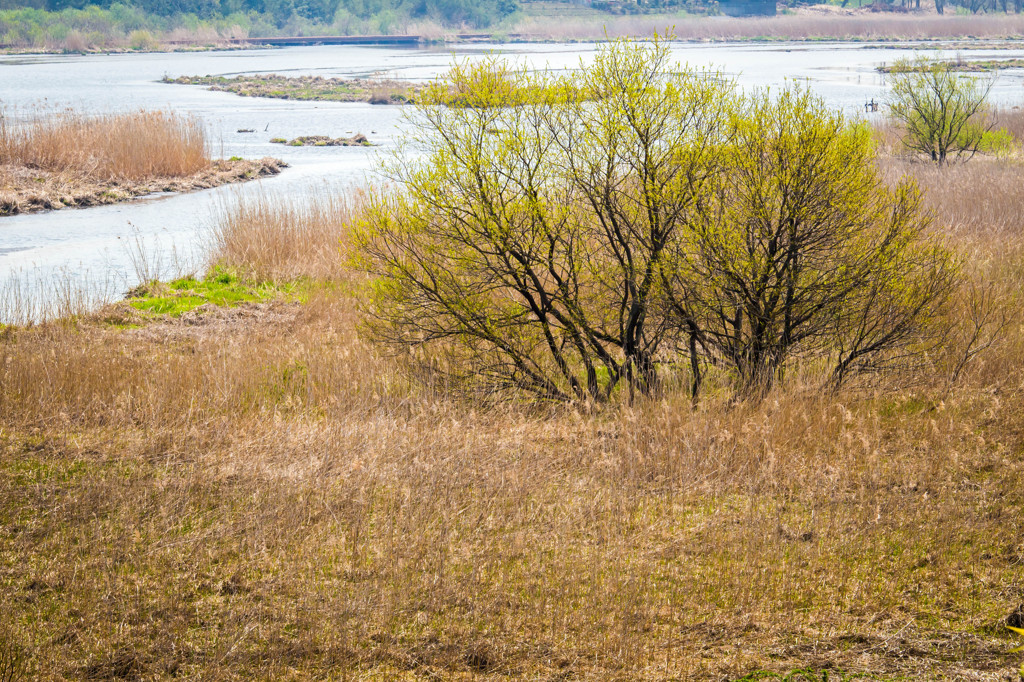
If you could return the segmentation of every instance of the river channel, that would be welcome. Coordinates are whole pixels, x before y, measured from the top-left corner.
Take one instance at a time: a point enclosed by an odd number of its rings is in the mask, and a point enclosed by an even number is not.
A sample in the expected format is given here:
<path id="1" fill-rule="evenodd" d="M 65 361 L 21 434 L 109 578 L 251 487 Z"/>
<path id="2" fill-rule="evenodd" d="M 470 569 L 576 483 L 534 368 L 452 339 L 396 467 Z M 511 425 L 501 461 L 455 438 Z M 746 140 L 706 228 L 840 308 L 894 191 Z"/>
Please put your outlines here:
<path id="1" fill-rule="evenodd" d="M 0 283 L 21 277 L 33 287 L 54 277 L 102 283 L 104 292 L 123 291 L 137 282 L 131 245 L 143 244 L 151 260 L 165 263 L 167 276 L 177 269 L 193 269 L 201 262 L 216 215 L 233 201 L 262 194 L 298 197 L 327 187 L 341 192 L 372 180 L 376 155 L 392 148 L 403 134 L 403 107 L 246 98 L 193 86 L 160 84 L 162 76 L 266 73 L 427 80 L 444 72 L 455 59 L 479 59 L 496 52 L 538 68 L 571 69 L 593 57 L 595 44 L 464 45 L 426 49 L 356 46 L 324 46 L 238 51 L 149 54 L 0 56 L 0 109 L 15 117 L 67 107 L 93 112 L 141 109 L 164 109 L 196 115 L 206 123 L 215 156 L 279 157 L 291 165 L 282 174 L 260 181 L 187 194 L 149 198 L 111 206 L 65 210 L 0 218 Z M 678 44 L 673 48 L 680 62 L 719 69 L 745 88 L 782 85 L 787 80 L 805 81 L 831 104 L 854 115 L 863 115 L 865 101 L 885 98 L 885 83 L 875 67 L 907 55 L 913 44 Z M 369 148 L 295 148 L 269 143 L 270 138 L 317 134 L 339 137 L 363 133 L 377 146 Z M 1024 104 L 1024 69 L 1002 71 L 990 95 L 995 102 L 1008 107 Z M 1024 57 L 1024 43 L 1019 50 L 962 49 L 958 52 L 968 59 Z M 954 54 L 929 50 L 928 55 L 950 57 Z"/>

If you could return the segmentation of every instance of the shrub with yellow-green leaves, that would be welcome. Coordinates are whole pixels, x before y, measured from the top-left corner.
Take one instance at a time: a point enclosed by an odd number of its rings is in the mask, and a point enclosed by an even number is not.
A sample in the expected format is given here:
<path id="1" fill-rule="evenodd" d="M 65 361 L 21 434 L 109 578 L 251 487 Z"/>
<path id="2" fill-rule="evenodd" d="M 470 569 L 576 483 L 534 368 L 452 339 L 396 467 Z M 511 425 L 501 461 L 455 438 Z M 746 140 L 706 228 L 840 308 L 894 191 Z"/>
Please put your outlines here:
<path id="1" fill-rule="evenodd" d="M 570 75 L 531 72 L 497 60 L 460 65 L 425 90 L 413 119 L 414 137 L 383 169 L 391 181 L 372 193 L 355 234 L 358 264 L 374 277 L 366 324 L 371 336 L 454 383 L 492 393 L 523 392 L 547 399 L 597 402 L 663 390 L 686 381 L 695 399 L 711 370 L 741 394 L 762 395 L 796 360 L 816 370 L 833 387 L 860 373 L 913 365 L 938 338 L 947 299 L 957 283 L 956 259 L 932 238 L 912 185 L 889 189 L 877 175 L 869 134 L 799 88 L 742 97 L 721 74 L 674 65 L 663 41 L 646 44 L 615 42 L 601 49 L 593 63 Z"/>

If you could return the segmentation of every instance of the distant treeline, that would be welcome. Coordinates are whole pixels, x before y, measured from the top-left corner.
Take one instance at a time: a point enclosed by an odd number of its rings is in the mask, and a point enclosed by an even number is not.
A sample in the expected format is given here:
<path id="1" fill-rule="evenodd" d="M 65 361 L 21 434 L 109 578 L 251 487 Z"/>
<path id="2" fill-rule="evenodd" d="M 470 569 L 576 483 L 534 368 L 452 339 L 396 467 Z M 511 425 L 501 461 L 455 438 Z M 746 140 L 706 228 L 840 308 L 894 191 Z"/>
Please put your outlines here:
<path id="1" fill-rule="evenodd" d="M 386 29 L 388 24 L 404 19 L 430 20 L 443 25 L 482 27 L 489 26 L 519 9 L 517 0 L 131 0 L 127 3 L 122 0 L 0 0 L 0 10 L 40 10 L 49 13 L 61 13 L 67 10 L 93 11 L 93 18 L 99 19 L 104 13 L 95 14 L 95 9 L 112 11 L 112 19 L 131 19 L 140 25 L 135 28 L 159 28 L 159 22 L 147 21 L 141 16 L 132 18 L 133 10 L 158 18 L 178 18 L 185 21 L 189 18 L 203 22 L 218 22 L 233 16 L 240 24 L 268 23 L 280 28 L 297 20 L 326 25 L 335 25 L 350 22 L 374 22 Z M 0 12 L 0 36 L 10 28 L 6 23 L 44 18 L 38 14 Z M 77 17 L 70 13 L 63 18 L 71 21 Z"/>

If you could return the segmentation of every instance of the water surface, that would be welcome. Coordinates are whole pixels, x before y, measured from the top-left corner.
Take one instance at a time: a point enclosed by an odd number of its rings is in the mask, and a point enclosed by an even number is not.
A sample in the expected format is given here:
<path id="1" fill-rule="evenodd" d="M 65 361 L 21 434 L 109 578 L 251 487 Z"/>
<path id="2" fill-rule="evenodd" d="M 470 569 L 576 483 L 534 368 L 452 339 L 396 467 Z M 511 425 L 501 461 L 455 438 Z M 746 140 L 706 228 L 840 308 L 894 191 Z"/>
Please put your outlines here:
<path id="1" fill-rule="evenodd" d="M 143 244 L 152 260 L 161 260 L 167 271 L 194 269 L 202 261 L 210 227 L 220 209 L 241 197 L 273 192 L 297 196 L 329 186 L 343 191 L 372 179 L 375 154 L 392 148 L 401 137 L 403 108 L 355 103 L 307 102 L 238 97 L 193 86 L 160 84 L 161 77 L 266 73 L 427 80 L 444 72 L 455 59 L 481 59 L 496 53 L 537 68 L 572 69 L 594 57 L 595 44 L 472 45 L 438 49 L 355 46 L 290 47 L 281 49 L 159 54 L 0 56 L 0 106 L 16 117 L 67 106 L 97 112 L 140 109 L 168 109 L 200 117 L 208 127 L 216 156 L 279 157 L 291 165 L 281 175 L 249 183 L 186 194 L 151 198 L 115 205 L 0 218 L 0 283 L 16 275 L 37 282 L 61 272 L 60 277 L 87 278 L 127 289 L 138 280 L 130 245 Z M 833 106 L 861 116 L 866 100 L 884 100 L 885 84 L 875 67 L 907 55 L 913 44 L 741 44 L 677 44 L 673 49 L 680 62 L 719 69 L 744 88 L 778 86 L 793 80 L 805 82 Z M 293 148 L 269 143 L 270 138 L 317 134 L 339 137 L 363 133 L 378 147 Z M 1002 71 L 990 96 L 999 104 L 1013 106 L 1024 103 L 1024 69 Z M 1024 57 L 1022 50 L 958 50 L 968 59 Z M 953 54 L 930 50 L 928 55 L 949 58 Z M 255 129 L 255 133 L 238 133 L 238 129 Z"/>

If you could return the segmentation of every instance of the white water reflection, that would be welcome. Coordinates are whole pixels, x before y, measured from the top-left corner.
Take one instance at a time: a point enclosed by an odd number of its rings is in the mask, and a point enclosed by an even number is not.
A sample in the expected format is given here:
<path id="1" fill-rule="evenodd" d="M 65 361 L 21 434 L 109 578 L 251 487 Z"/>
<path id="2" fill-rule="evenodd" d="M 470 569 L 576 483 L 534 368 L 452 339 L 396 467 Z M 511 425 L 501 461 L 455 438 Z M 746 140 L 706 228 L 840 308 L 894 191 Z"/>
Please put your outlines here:
<path id="1" fill-rule="evenodd" d="M 595 44 L 462 45 L 453 50 L 354 46 L 293 47 L 285 49 L 163 54 L 0 56 L 0 106 L 17 114 L 68 106 L 94 111 L 166 108 L 198 116 L 208 125 L 216 156 L 279 157 L 291 165 L 281 175 L 242 185 L 100 207 L 0 218 L 0 283 L 14 274 L 30 272 L 37 281 L 49 272 L 75 277 L 93 276 L 128 287 L 137 278 L 126 243 L 135 237 L 152 243 L 166 261 L 175 255 L 184 262 L 201 263 L 208 228 L 225 202 L 265 192 L 299 195 L 328 186 L 342 189 L 365 183 L 371 175 L 376 152 L 391 148 L 401 134 L 401 107 L 246 98 L 192 86 L 159 84 L 163 76 L 269 73 L 356 77 L 376 75 L 407 80 L 427 80 L 445 71 L 455 58 L 479 59 L 495 52 L 539 68 L 570 69 L 593 57 Z M 680 62 L 720 69 L 745 88 L 782 85 L 787 80 L 805 81 L 833 106 L 858 116 L 867 100 L 884 98 L 885 84 L 875 67 L 907 55 L 906 45 L 828 44 L 678 44 L 673 49 Z M 317 134 L 338 137 L 364 134 L 379 147 L 293 148 L 269 143 L 270 138 Z M 1024 102 L 1024 69 L 1003 71 L 991 95 L 996 103 L 1013 106 Z M 1024 50 L 961 50 L 957 52 L 970 59 L 1024 57 Z M 929 51 L 930 56 L 951 57 L 952 53 Z M 255 133 L 238 133 L 238 129 L 255 129 Z"/>

